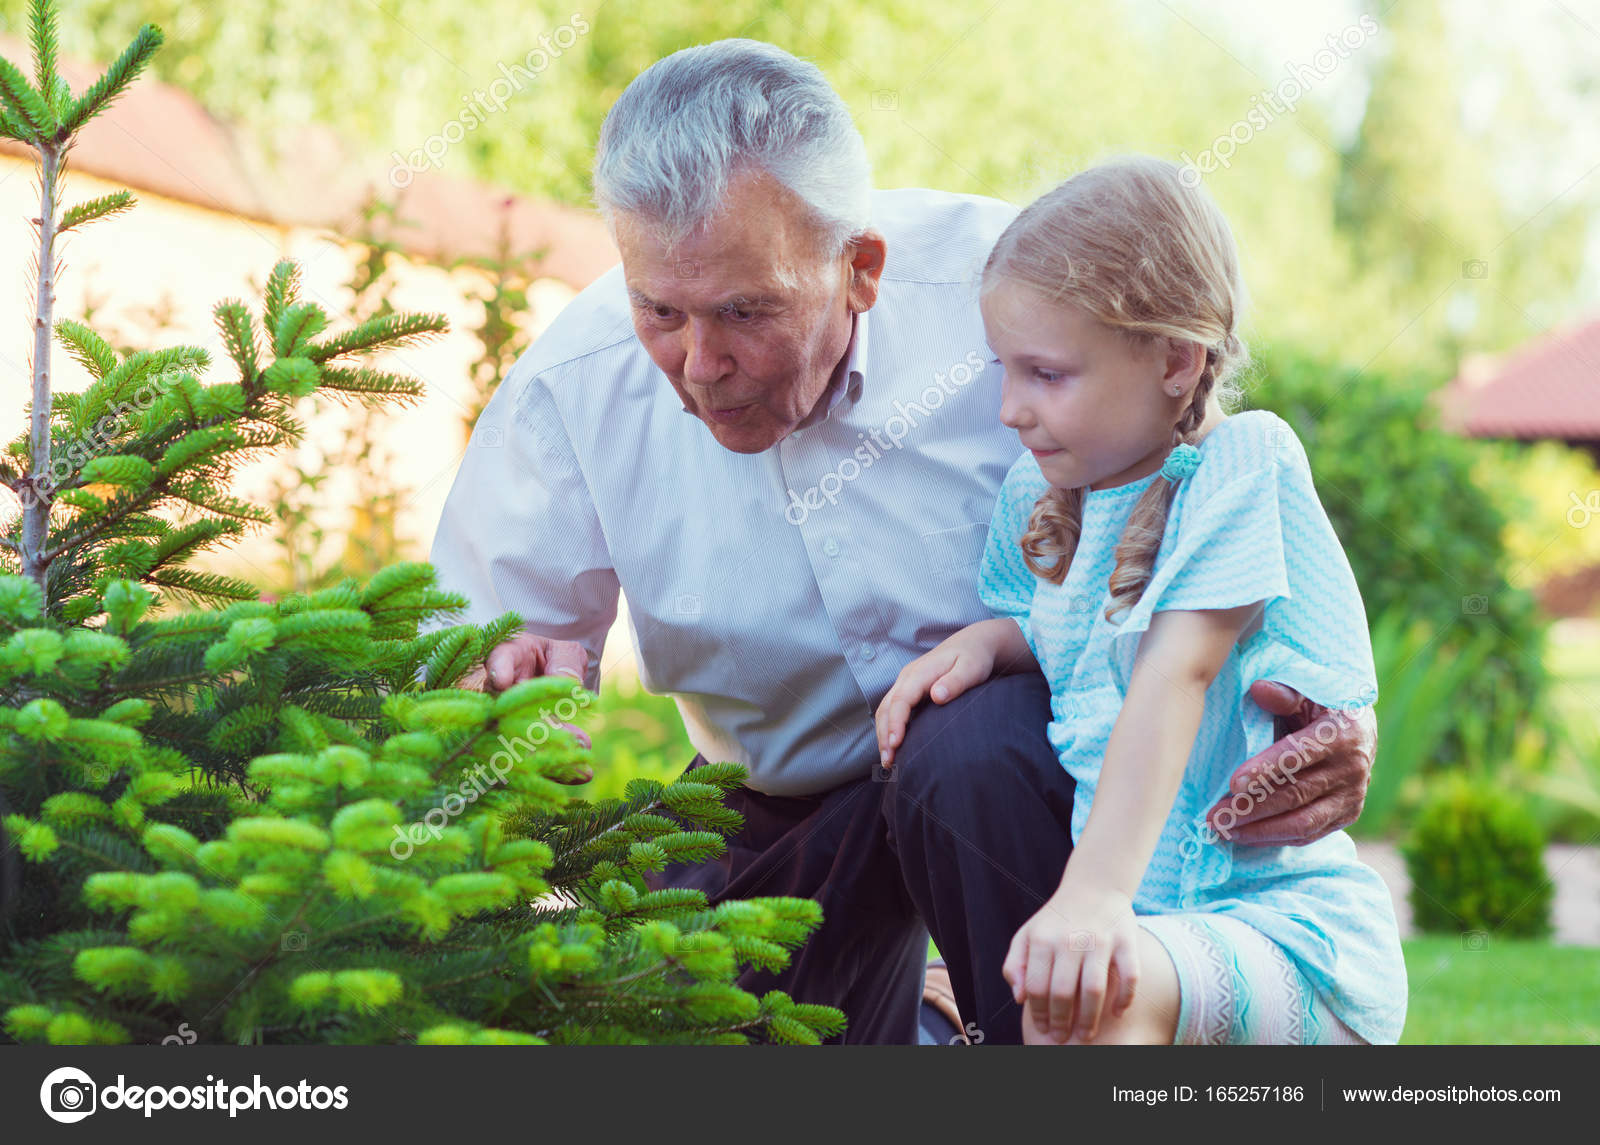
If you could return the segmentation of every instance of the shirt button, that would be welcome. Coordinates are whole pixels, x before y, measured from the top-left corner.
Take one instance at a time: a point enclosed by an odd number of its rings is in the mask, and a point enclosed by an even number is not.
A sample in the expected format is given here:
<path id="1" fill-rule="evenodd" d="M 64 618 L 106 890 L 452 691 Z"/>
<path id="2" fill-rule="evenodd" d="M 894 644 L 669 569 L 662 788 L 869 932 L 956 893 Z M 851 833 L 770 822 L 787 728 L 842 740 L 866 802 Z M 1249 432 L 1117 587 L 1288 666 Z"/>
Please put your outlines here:
<path id="1" fill-rule="evenodd" d="M 875 659 L 876 655 L 875 649 L 869 645 L 864 645 L 861 650 L 860 654 L 862 659 L 869 662 Z"/>
<path id="2" fill-rule="evenodd" d="M 825 554 L 831 558 L 837 557 L 840 551 L 840 547 L 836 540 L 832 538 L 827 538 L 822 547 Z"/>

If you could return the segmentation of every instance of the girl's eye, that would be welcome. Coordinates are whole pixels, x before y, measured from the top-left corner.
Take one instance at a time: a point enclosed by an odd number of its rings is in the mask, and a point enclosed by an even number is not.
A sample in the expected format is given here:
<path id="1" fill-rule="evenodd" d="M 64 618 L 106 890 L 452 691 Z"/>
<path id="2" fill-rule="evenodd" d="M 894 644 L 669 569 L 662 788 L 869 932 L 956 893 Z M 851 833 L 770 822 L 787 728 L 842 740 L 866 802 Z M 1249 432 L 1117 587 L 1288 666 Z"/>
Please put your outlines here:
<path id="1" fill-rule="evenodd" d="M 1050 371 L 1035 368 L 1033 372 L 1038 379 L 1047 383 L 1053 383 L 1062 379 L 1066 375 Z"/>

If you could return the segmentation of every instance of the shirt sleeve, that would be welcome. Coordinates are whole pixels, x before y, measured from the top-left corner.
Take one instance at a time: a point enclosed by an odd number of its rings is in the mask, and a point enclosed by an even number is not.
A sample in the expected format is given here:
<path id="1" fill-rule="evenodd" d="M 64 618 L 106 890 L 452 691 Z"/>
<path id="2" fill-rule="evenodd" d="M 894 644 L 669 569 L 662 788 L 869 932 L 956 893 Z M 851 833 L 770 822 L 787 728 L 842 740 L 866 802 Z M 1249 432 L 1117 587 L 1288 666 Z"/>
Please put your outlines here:
<path id="1" fill-rule="evenodd" d="M 512 610 L 523 618 L 526 631 L 582 644 L 589 656 L 584 686 L 597 691 L 604 640 L 617 614 L 619 585 L 591 496 L 550 393 L 537 376 L 519 375 L 515 368 L 496 391 L 475 426 L 466 453 L 446 501 L 430 554 L 442 588 L 466 595 L 470 602 L 465 619 L 479 624 Z"/>
<path id="2" fill-rule="evenodd" d="M 1025 454 L 1008 473 L 996 502 L 979 571 L 979 597 L 995 618 L 1009 617 L 1017 622 L 1036 659 L 1040 652 L 1035 645 L 1030 618 L 1037 578 L 1024 561 L 1019 541 L 1027 528 L 1034 504 L 1047 487 L 1030 455 Z"/>
<path id="3" fill-rule="evenodd" d="M 1350 565 L 1316 492 L 1303 446 L 1287 422 L 1265 411 L 1253 411 L 1212 450 L 1210 438 L 1201 447 L 1202 462 L 1175 500 L 1153 575 L 1141 599 L 1127 613 L 1113 641 L 1113 659 L 1124 690 L 1130 678 L 1139 638 L 1158 611 L 1227 609 L 1260 601 L 1265 603 L 1260 625 L 1240 646 L 1245 686 L 1259 678 L 1284 683 L 1324 707 L 1352 707 L 1375 702 L 1377 692 L 1364 607 Z"/>

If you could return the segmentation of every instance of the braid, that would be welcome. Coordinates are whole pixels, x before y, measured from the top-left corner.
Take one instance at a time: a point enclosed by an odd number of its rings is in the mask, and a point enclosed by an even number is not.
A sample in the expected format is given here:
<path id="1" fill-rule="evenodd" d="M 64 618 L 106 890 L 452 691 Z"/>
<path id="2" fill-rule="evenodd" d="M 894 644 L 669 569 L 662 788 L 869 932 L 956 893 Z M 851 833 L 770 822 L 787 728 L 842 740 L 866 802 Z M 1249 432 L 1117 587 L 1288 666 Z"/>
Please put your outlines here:
<path id="1" fill-rule="evenodd" d="M 1113 622 L 1117 613 L 1136 604 L 1148 585 L 1164 535 L 1171 504 L 1178 484 L 1158 475 L 1135 504 L 1114 552 L 1115 566 L 1109 578 L 1111 601 L 1105 617 Z M 1199 430 L 1205 419 L 1208 401 L 1215 385 L 1218 362 L 1227 348 L 1225 340 L 1224 347 L 1206 347 L 1206 361 L 1193 392 L 1190 404 L 1175 424 L 1174 444 L 1199 445 Z M 1230 331 L 1226 339 L 1235 340 Z"/>

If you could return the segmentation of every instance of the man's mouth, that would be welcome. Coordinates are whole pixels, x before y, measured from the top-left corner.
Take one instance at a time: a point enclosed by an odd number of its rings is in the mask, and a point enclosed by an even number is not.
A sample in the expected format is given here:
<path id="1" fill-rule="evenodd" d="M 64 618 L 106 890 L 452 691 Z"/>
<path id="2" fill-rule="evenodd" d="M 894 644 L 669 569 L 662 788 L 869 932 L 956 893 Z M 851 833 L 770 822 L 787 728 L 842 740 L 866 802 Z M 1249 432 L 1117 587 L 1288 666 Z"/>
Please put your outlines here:
<path id="1" fill-rule="evenodd" d="M 753 407 L 754 403 L 747 403 L 742 405 L 720 409 L 708 408 L 707 415 L 719 423 L 729 423 L 738 421 Z"/>

